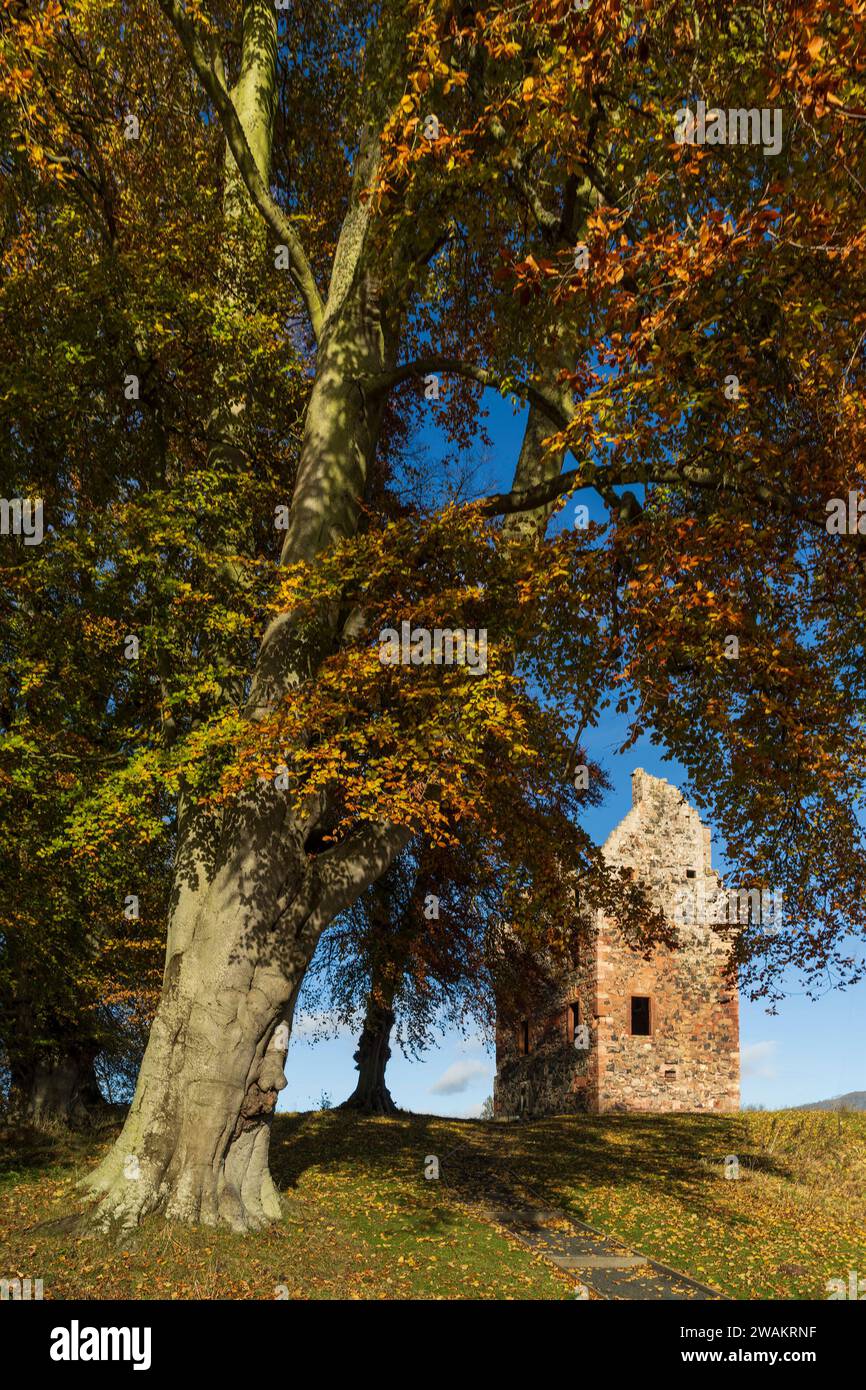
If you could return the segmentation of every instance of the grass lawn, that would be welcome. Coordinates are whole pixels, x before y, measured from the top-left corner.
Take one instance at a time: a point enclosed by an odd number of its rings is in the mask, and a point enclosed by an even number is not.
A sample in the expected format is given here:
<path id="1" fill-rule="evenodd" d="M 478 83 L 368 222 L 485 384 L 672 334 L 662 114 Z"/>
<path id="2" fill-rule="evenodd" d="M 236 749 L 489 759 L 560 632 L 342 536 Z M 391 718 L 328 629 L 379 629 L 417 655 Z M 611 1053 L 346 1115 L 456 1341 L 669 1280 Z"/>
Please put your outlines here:
<path id="1" fill-rule="evenodd" d="M 93 1137 L 0 1131 L 0 1277 L 42 1277 L 45 1298 L 571 1298 L 577 1277 L 561 1274 L 499 1230 L 485 1215 L 485 1208 L 534 1200 L 618 1235 L 641 1251 L 739 1298 L 825 1298 L 827 1279 L 866 1274 L 866 1114 L 786 1113 L 725 1116 L 656 1116 L 564 1117 L 521 1124 L 497 1124 L 416 1116 L 379 1121 L 330 1111 L 276 1117 L 271 1167 L 287 1202 L 284 1222 L 256 1236 L 172 1227 L 155 1218 L 117 1246 L 101 1238 L 42 1233 L 32 1227 L 82 1205 L 73 1183 L 107 1147 L 114 1131 Z M 725 1180 L 723 1160 L 728 1153 L 739 1156 L 739 1180 Z M 440 1179 L 424 1180 L 426 1156 L 439 1159 Z"/>
<path id="2" fill-rule="evenodd" d="M 510 1169 L 546 1203 L 622 1238 L 641 1252 L 739 1299 L 827 1298 L 827 1279 L 846 1278 L 851 1269 L 866 1277 L 866 1113 L 786 1112 L 722 1116 L 650 1115 L 556 1118 L 508 1128 L 500 1140 L 497 1125 L 489 1145 L 500 1150 Z M 739 1179 L 725 1179 L 725 1156 L 738 1156 Z"/>

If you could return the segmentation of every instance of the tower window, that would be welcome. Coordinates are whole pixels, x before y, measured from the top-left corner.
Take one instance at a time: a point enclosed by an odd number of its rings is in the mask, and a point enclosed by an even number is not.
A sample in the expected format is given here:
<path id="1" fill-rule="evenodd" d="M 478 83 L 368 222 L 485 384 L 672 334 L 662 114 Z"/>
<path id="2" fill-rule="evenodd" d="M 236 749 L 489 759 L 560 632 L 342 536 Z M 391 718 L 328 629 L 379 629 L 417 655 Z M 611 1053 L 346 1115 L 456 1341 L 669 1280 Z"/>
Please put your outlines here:
<path id="1" fill-rule="evenodd" d="M 529 1020 L 523 1020 L 520 1026 L 519 1035 L 520 1050 L 523 1055 L 528 1055 L 530 1051 L 529 1028 Z"/>
<path id="2" fill-rule="evenodd" d="M 631 1032 L 633 1036 L 649 1036 L 651 1032 L 651 1002 L 650 997 L 642 996 L 631 996 Z"/>
<path id="3" fill-rule="evenodd" d="M 696 877 L 696 871 L 693 869 L 687 869 L 686 874 L 687 878 L 692 878 L 692 879 Z"/>
<path id="4" fill-rule="evenodd" d="M 567 1018 L 567 1038 L 569 1042 L 574 1042 L 575 1036 L 580 1023 L 580 1009 L 579 1002 L 575 1001 L 568 1005 Z"/>

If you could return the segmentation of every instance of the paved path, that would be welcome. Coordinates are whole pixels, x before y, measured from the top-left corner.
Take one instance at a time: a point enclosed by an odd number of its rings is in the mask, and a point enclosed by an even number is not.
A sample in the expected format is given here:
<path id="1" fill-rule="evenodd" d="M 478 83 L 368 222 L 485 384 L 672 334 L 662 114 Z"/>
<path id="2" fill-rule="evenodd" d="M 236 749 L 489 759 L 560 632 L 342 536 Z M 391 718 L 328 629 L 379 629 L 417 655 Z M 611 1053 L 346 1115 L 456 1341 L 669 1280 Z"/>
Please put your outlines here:
<path id="1" fill-rule="evenodd" d="M 487 1207 L 487 1215 L 523 1243 L 562 1270 L 574 1275 L 578 1286 L 577 1296 L 593 1296 L 615 1300 L 652 1300 L 675 1301 L 724 1300 L 726 1296 L 630 1249 L 617 1240 L 557 1210 L 529 1206 L 518 1208 Z"/>
<path id="2" fill-rule="evenodd" d="M 677 1301 L 729 1300 L 727 1296 L 633 1250 L 614 1237 L 597 1230 L 564 1212 L 545 1205 L 543 1194 L 532 1187 L 509 1160 L 461 1142 L 441 1156 L 442 1181 L 454 1187 L 460 1198 L 561 1270 L 574 1277 L 576 1296 L 590 1298 Z"/>

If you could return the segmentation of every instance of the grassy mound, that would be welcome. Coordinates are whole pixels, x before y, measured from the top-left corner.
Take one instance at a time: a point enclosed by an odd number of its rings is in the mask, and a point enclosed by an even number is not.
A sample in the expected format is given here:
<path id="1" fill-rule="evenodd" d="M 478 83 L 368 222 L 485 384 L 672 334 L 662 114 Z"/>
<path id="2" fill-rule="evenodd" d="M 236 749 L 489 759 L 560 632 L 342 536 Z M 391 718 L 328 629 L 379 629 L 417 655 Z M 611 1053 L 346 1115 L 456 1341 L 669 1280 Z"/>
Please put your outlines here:
<path id="1" fill-rule="evenodd" d="M 272 1171 L 286 1199 L 285 1221 L 254 1237 L 209 1230 L 188 1230 L 151 1219 L 119 1247 L 99 1238 L 43 1232 L 38 1225 L 82 1205 L 73 1183 L 109 1146 L 114 1127 L 89 1136 L 5 1130 L 0 1135 L 0 1277 L 42 1278 L 45 1298 L 485 1298 L 571 1298 L 577 1278 L 561 1274 L 500 1230 L 490 1213 L 528 1202 L 556 1208 L 620 1237 L 640 1251 L 739 1298 L 826 1298 L 826 1280 L 866 1271 L 866 1114 L 782 1112 L 730 1116 L 648 1115 L 552 1118 L 517 1125 L 416 1116 L 368 1120 L 343 1111 L 277 1116 L 272 1147 Z M 724 1178 L 725 1156 L 738 1156 L 739 1178 Z M 430 1155 L 438 1160 L 439 1179 L 423 1176 Z"/>

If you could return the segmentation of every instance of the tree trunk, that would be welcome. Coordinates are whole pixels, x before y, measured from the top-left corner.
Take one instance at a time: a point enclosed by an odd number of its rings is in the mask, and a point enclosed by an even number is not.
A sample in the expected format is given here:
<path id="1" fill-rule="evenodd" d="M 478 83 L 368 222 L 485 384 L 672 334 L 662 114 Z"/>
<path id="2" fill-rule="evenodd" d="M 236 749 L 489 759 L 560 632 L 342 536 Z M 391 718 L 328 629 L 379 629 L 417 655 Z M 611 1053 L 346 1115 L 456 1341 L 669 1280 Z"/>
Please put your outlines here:
<path id="1" fill-rule="evenodd" d="M 228 818 L 219 855 L 220 864 L 207 890 L 188 885 L 176 902 L 186 910 L 172 915 L 162 995 L 140 1072 L 135 1098 L 119 1141 L 86 1185 L 102 1197 L 92 1220 L 99 1228 L 131 1227 L 152 1210 L 186 1222 L 224 1223 L 236 1230 L 254 1229 L 280 1212 L 267 1161 L 271 1116 L 285 1080 L 283 1072 L 294 1000 L 320 930 L 314 909 L 323 889 L 314 866 L 305 865 L 300 843 L 282 843 L 288 822 L 287 800 L 265 782 L 246 795 Z"/>
<path id="2" fill-rule="evenodd" d="M 269 1125 L 284 1078 L 287 1032 L 277 1032 L 276 1020 L 288 1021 L 293 993 L 290 975 L 279 969 L 256 965 L 249 956 L 233 963 L 229 938 L 219 947 L 207 932 L 188 952 L 174 954 L 167 967 L 165 991 L 148 1045 L 134 1102 L 118 1143 L 87 1184 L 101 1199 L 93 1223 L 103 1229 L 132 1227 L 146 1214 L 161 1209 L 171 1218 L 208 1224 L 224 1223 L 236 1230 L 254 1229 L 279 1214 L 279 1201 L 268 1171 Z M 230 939 L 236 948 L 242 944 L 236 933 Z"/>
<path id="3" fill-rule="evenodd" d="M 118 1142 L 85 1184 L 100 1200 L 85 1222 L 100 1229 L 130 1229 L 151 1211 L 179 1220 L 254 1230 L 280 1214 L 280 1203 L 267 1163 L 271 1120 L 279 1092 L 285 1086 L 284 1066 L 295 1001 L 320 933 L 382 873 L 409 836 L 392 825 L 362 825 L 336 847 L 314 855 L 309 851 L 326 810 L 318 800 L 303 816 L 274 784 L 263 780 L 244 792 L 219 820 L 190 804 L 180 806 L 178 850 L 162 993 L 129 1115 Z M 376 251 L 368 246 L 370 209 L 365 197 L 379 154 L 375 138 L 362 137 L 350 203 L 336 248 L 282 564 L 311 560 L 334 539 L 353 533 L 379 433 L 382 405 L 368 402 L 358 380 L 379 373 L 396 361 L 395 309 L 386 314 Z M 271 623 L 262 641 L 246 710 L 251 721 L 267 718 L 297 681 L 315 679 L 315 665 L 335 636 L 323 621 L 322 654 L 304 646 L 289 612 Z M 244 14 L 259 11 L 267 40 L 250 47 L 260 75 L 245 88 L 250 101 L 274 83 L 270 0 L 250 0 Z"/>
<path id="4" fill-rule="evenodd" d="M 101 1045 L 93 1035 L 86 1020 L 70 1018 L 62 1002 L 52 998 L 49 985 L 32 977 L 28 961 L 16 953 L 11 955 L 11 974 L 15 984 L 12 997 L 4 1001 L 0 1023 L 6 1042 L 5 1048 L 10 1080 L 9 1110 L 16 1120 L 40 1126 L 55 1124 L 74 1126 L 86 1124 L 105 1103 L 99 1090 L 94 1070 L 94 1062 Z"/>
<path id="5" fill-rule="evenodd" d="M 172 914 L 162 995 L 140 1072 L 135 1097 L 121 1135 L 103 1163 L 84 1183 L 100 1200 L 85 1222 L 101 1230 L 130 1229 L 151 1212 L 162 1211 L 171 1219 L 251 1230 L 280 1215 L 279 1199 L 268 1168 L 270 1125 L 279 1092 L 285 1085 L 284 1068 L 295 1001 L 318 939 L 325 926 L 383 872 L 403 842 L 403 831 L 369 826 L 329 852 L 311 859 L 291 816 L 286 796 L 264 781 L 243 796 L 229 815 L 219 851 L 219 866 L 206 889 L 183 883 Z M 179 874 L 202 859 L 189 851 L 179 861 Z"/>
<path id="6" fill-rule="evenodd" d="M 321 931 L 381 873 L 408 836 L 392 827 L 364 827 L 337 848 L 311 858 L 305 848 L 321 807 L 307 823 L 295 818 L 287 794 L 262 781 L 229 810 L 221 830 L 189 808 L 178 858 L 162 995 L 141 1069 L 134 1101 L 120 1140 L 87 1185 L 102 1198 L 91 1219 L 97 1227 L 129 1229 L 152 1210 L 186 1222 L 225 1223 L 237 1230 L 255 1229 L 279 1215 L 279 1201 L 267 1166 L 271 1117 L 285 1078 L 283 1071 L 294 1004 Z M 338 460 L 348 458 L 347 472 L 360 472 L 358 439 L 372 445 L 376 435 L 359 427 L 357 395 L 325 347 L 309 410 L 301 476 L 313 467 L 309 453 L 317 454 L 336 488 L 339 481 Z M 264 638 L 250 703 L 272 708 L 299 661 L 290 620 L 273 624 Z M 334 493 L 334 511 L 344 510 L 363 490 Z M 327 508 L 322 504 L 317 540 L 324 545 L 331 535 Z"/>
<path id="7" fill-rule="evenodd" d="M 95 1049 L 68 1045 L 49 1052 L 44 1051 L 14 1067 L 12 1080 L 13 1106 L 24 1120 L 37 1126 L 60 1124 L 72 1127 L 86 1125 L 104 1104 L 93 1070 Z"/>
<path id="8" fill-rule="evenodd" d="M 389 1043 L 395 1017 L 390 1007 L 378 1001 L 371 994 L 368 1000 L 365 1019 L 354 1060 L 359 1074 L 355 1090 L 339 1108 L 355 1110 L 365 1114 L 380 1115 L 393 1115 L 399 1113 L 386 1084 L 385 1071 L 391 1052 Z"/>

